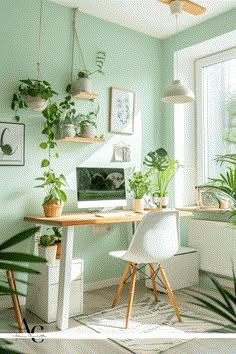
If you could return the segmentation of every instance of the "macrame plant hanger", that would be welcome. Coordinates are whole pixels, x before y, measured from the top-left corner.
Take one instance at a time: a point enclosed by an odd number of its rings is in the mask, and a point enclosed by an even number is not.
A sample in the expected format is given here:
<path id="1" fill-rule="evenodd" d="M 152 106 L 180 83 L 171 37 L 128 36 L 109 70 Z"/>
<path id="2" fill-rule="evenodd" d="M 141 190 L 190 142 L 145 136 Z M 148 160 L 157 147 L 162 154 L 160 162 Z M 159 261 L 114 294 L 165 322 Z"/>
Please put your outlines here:
<path id="1" fill-rule="evenodd" d="M 43 0 L 40 0 L 40 16 L 39 31 L 38 48 L 38 53 L 37 70 L 37 78 L 38 80 L 42 80 L 41 69 L 41 55 L 42 37 L 42 24 L 43 6 Z"/>
<path id="2" fill-rule="evenodd" d="M 76 9 L 73 9 L 73 36 L 72 53 L 72 58 L 71 75 L 71 84 L 72 86 L 73 78 L 74 69 L 75 53 L 75 39 L 77 42 L 78 46 L 82 61 L 82 63 L 84 70 L 87 70 L 87 66 L 86 66 L 84 57 L 81 46 L 80 45 L 79 37 L 76 28 L 76 17 L 78 13 L 78 8 L 74 8 Z"/>

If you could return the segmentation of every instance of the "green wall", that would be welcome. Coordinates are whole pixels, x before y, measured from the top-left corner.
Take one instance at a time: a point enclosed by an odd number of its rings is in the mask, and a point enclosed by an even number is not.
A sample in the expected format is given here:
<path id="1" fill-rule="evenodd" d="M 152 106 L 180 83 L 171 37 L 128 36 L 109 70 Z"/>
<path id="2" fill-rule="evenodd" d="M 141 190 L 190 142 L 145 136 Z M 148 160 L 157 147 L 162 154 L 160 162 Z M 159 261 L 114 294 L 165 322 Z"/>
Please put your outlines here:
<path id="1" fill-rule="evenodd" d="M 107 58 L 104 68 L 105 76 L 93 76 L 93 88 L 99 95 L 100 112 L 98 119 L 98 133 L 105 133 L 105 144 L 89 144 L 57 143 L 60 157 L 53 166 L 57 173 L 64 173 L 68 178 L 75 171 L 75 167 L 85 163 L 94 155 L 97 165 L 102 165 L 111 159 L 112 151 L 112 139 L 118 137 L 108 132 L 109 116 L 109 90 L 111 86 L 134 90 L 136 95 L 136 111 L 141 119 L 142 129 L 138 137 L 142 140 L 142 156 L 152 149 L 160 145 L 160 133 L 161 111 L 160 99 L 161 87 L 160 68 L 161 48 L 159 40 L 81 13 L 79 13 L 77 30 L 88 68 L 94 69 L 97 50 L 106 50 Z M 36 78 L 37 72 L 37 64 L 40 1 L 36 0 L 1 0 L 0 25 L 1 38 L 0 43 L 1 52 L 0 59 L 0 122 L 14 122 L 10 107 L 12 95 L 19 84 L 19 79 Z M 42 140 L 41 130 L 43 121 L 39 113 L 29 111 L 22 114 L 21 122 L 25 124 L 25 166 L 21 167 L 0 166 L 0 183 L 1 187 L 0 198 L 0 237 L 3 241 L 15 233 L 33 225 L 23 221 L 24 215 L 41 215 L 42 211 L 43 192 L 33 188 L 35 184 L 34 178 L 41 176 L 40 161 L 45 155 L 38 145 Z M 66 85 L 70 82 L 72 42 L 72 9 L 44 0 L 43 13 L 42 50 L 41 69 L 43 78 L 50 82 L 53 88 L 59 93 L 58 100 L 64 98 Z M 85 259 L 85 283 L 98 281 L 120 276 L 122 266 L 107 255 L 109 251 L 126 247 L 128 226 L 114 226 L 109 233 L 94 234 L 92 227 L 84 227 L 79 229 L 75 238 L 74 255 Z M 75 200 L 75 191 L 68 191 L 69 202 L 64 211 L 76 211 Z M 80 101 L 75 104 L 81 111 L 90 109 L 89 102 Z M 17 246 L 19 251 L 29 251 L 29 240 Z M 75 75 L 79 67 L 78 46 L 76 50 L 77 59 Z M 120 140 L 133 138 L 120 136 Z"/>

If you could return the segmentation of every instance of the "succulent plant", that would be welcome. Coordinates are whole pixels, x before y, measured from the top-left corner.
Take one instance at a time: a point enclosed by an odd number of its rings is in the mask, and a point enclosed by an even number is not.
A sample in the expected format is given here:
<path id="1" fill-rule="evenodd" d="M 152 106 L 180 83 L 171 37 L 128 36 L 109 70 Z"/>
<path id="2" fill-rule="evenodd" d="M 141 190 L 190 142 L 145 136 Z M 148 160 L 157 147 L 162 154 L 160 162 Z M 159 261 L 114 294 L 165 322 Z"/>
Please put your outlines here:
<path id="1" fill-rule="evenodd" d="M 44 234 L 46 235 L 42 235 L 40 238 L 40 245 L 44 246 L 45 247 L 49 246 L 54 244 L 55 240 L 55 239 L 54 235 L 50 235 Z"/>

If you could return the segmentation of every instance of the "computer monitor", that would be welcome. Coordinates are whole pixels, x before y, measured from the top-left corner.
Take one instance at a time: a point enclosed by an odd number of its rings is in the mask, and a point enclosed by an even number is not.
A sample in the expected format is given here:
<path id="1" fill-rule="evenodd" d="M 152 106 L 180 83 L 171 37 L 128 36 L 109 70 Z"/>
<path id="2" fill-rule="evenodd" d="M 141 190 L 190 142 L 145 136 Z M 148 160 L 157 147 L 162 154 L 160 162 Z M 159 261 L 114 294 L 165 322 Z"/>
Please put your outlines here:
<path id="1" fill-rule="evenodd" d="M 78 208 L 88 208 L 92 209 L 105 208 L 113 208 L 119 206 L 123 206 L 127 205 L 126 196 L 125 173 L 123 168 L 119 168 L 81 167 L 77 167 L 76 170 L 77 190 L 77 194 Z"/>

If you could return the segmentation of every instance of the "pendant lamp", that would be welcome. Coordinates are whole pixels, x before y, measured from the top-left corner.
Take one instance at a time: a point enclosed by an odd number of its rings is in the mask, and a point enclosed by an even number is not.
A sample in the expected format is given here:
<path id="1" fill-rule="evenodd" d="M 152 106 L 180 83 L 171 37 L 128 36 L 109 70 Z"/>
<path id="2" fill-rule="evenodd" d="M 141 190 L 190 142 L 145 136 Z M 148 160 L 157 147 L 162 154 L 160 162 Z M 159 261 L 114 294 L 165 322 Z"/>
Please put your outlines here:
<path id="1" fill-rule="evenodd" d="M 182 84 L 180 80 L 178 79 L 179 75 L 178 60 L 178 52 L 176 52 L 176 73 L 177 79 L 173 81 L 173 84 L 166 90 L 162 99 L 163 102 L 166 103 L 180 104 L 192 102 L 194 99 L 194 95 L 192 91 L 186 86 Z M 175 15 L 176 19 L 176 35 L 178 32 L 178 25 L 179 15 L 182 11 L 183 7 L 183 1 L 175 0 L 177 1 L 174 1 L 170 2 L 171 13 Z"/>

